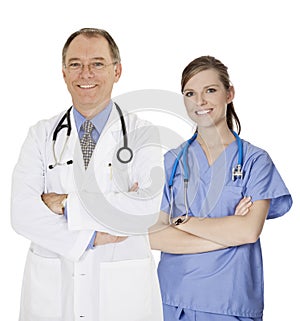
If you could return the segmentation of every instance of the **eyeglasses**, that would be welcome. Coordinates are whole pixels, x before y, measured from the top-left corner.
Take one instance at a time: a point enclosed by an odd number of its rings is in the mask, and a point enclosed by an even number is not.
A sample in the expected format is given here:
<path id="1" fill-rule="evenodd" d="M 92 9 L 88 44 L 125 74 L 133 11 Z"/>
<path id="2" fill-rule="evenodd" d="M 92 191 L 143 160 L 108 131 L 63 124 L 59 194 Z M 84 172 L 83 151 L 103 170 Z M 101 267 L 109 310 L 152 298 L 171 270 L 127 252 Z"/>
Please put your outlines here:
<path id="1" fill-rule="evenodd" d="M 89 71 L 96 72 L 98 72 L 104 69 L 109 66 L 117 64 L 117 62 L 113 62 L 109 64 L 104 64 L 101 62 L 93 62 L 87 65 L 85 65 L 80 62 L 72 62 L 67 65 L 65 65 L 65 68 L 70 72 L 81 72 L 83 71 L 85 66 L 87 66 Z"/>

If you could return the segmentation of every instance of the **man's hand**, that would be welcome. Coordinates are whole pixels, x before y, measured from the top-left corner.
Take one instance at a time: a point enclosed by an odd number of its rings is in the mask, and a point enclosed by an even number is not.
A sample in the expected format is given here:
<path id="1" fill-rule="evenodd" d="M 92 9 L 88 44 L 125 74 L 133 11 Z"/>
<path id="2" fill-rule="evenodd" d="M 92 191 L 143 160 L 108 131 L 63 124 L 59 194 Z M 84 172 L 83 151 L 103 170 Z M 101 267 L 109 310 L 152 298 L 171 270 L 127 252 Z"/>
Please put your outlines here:
<path id="1" fill-rule="evenodd" d="M 117 236 L 113 235 L 103 232 L 98 232 L 97 231 L 95 240 L 94 242 L 94 246 L 103 245 L 111 243 L 118 243 L 123 241 L 129 237 L 125 236 Z"/>
<path id="2" fill-rule="evenodd" d="M 48 194 L 42 194 L 41 197 L 43 201 L 50 210 L 56 214 L 62 215 L 64 210 L 62 205 L 62 201 L 67 198 L 68 195 L 66 194 L 46 193 Z"/>
<path id="3" fill-rule="evenodd" d="M 234 215 L 238 215 L 242 216 L 246 215 L 249 211 L 250 207 L 252 206 L 251 197 L 244 197 L 244 198 L 240 200 L 240 201 L 236 207 Z"/>
<path id="4" fill-rule="evenodd" d="M 123 241 L 127 239 L 129 237 L 125 236 L 117 236 L 113 235 L 103 232 L 99 232 L 97 231 L 96 237 L 94 242 L 94 246 L 103 245 L 111 243 L 118 243 Z M 129 192 L 137 192 L 138 188 L 138 182 L 135 182 L 130 189 Z"/>
<path id="5" fill-rule="evenodd" d="M 138 186 L 138 182 L 135 182 L 130 189 L 129 192 L 137 192 L 139 187 Z"/>
<path id="6" fill-rule="evenodd" d="M 102 232 L 97 231 L 96 236 L 94 243 L 94 246 L 103 245 L 111 243 L 118 243 L 123 241 L 127 239 L 129 237 L 125 236 L 117 236 Z M 130 189 L 129 192 L 137 192 L 138 188 L 138 182 L 135 182 Z"/>
<path id="7" fill-rule="evenodd" d="M 42 194 L 41 197 L 43 201 L 47 206 L 50 210 L 56 214 L 62 215 L 63 214 L 63 210 L 62 201 L 67 198 L 68 194 L 63 194 L 49 193 L 45 193 L 47 194 Z M 138 184 L 139 183 L 135 182 L 130 189 L 129 192 L 137 192 L 138 188 Z"/>

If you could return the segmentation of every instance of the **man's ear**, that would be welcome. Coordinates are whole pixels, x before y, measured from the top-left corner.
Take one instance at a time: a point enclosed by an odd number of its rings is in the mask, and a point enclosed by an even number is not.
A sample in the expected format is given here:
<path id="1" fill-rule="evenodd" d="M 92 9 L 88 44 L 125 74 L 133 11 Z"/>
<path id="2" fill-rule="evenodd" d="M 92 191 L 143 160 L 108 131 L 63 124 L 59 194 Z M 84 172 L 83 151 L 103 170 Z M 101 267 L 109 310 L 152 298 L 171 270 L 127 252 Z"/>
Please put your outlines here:
<path id="1" fill-rule="evenodd" d="M 119 78 L 120 79 L 122 72 L 122 67 L 121 63 L 117 63 L 114 67 L 115 78 L 115 82 L 118 82 Z"/>

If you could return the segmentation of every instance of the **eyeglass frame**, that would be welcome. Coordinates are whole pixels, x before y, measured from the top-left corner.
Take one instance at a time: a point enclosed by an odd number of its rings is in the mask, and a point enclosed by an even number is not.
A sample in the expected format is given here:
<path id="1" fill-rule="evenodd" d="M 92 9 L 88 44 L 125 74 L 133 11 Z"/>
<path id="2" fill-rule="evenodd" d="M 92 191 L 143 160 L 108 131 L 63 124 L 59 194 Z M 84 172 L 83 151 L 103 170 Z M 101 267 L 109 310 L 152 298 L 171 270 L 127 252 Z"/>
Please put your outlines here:
<path id="1" fill-rule="evenodd" d="M 91 72 L 99 72 L 106 68 L 107 67 L 113 65 L 115 65 L 119 62 L 117 61 L 107 64 L 102 64 L 101 62 L 97 61 L 90 63 L 86 65 L 81 63 L 82 62 L 75 61 L 77 62 L 72 62 L 68 64 L 69 65 L 64 64 L 64 68 L 66 69 L 70 72 L 76 72 L 78 73 L 83 71 L 85 66 L 87 66 L 90 73 Z M 70 65 L 75 63 L 81 65 L 77 67 L 75 67 L 75 69 L 70 68 Z M 97 64 L 99 63 L 103 65 L 100 67 L 96 67 L 92 65 Z"/>

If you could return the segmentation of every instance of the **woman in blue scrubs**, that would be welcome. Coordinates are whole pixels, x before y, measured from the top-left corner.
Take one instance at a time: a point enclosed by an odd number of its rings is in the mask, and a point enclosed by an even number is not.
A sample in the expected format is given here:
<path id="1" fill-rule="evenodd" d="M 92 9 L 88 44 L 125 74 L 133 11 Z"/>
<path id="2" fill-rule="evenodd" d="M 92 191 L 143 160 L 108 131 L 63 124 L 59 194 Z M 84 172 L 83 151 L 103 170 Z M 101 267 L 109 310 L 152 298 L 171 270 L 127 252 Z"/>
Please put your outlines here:
<path id="1" fill-rule="evenodd" d="M 188 150 L 189 185 L 187 190 L 188 220 L 185 221 L 185 206 L 183 182 L 184 169 L 180 162 L 173 181 L 173 196 L 172 217 L 169 216 L 172 197 L 168 185 L 174 162 L 185 144 L 166 153 L 165 158 L 166 184 L 164 190 L 159 221 L 151 230 L 150 239 L 152 248 L 161 251 L 161 257 L 158 268 L 164 311 L 164 321 L 203 321 L 261 321 L 263 314 L 263 267 L 260 242 L 259 238 L 266 219 L 279 217 L 288 212 L 292 204 L 291 196 L 275 166 L 267 152 L 241 139 L 243 150 L 243 163 L 242 167 L 243 177 L 238 177 L 232 180 L 232 169 L 236 166 L 238 159 L 238 145 L 232 130 L 240 131 L 240 123 L 233 106 L 234 89 L 230 82 L 226 66 L 212 56 L 203 56 L 192 61 L 182 72 L 182 91 L 188 116 L 197 124 L 197 137 L 191 144 Z M 177 225 L 173 224 L 178 217 L 182 218 Z"/>

